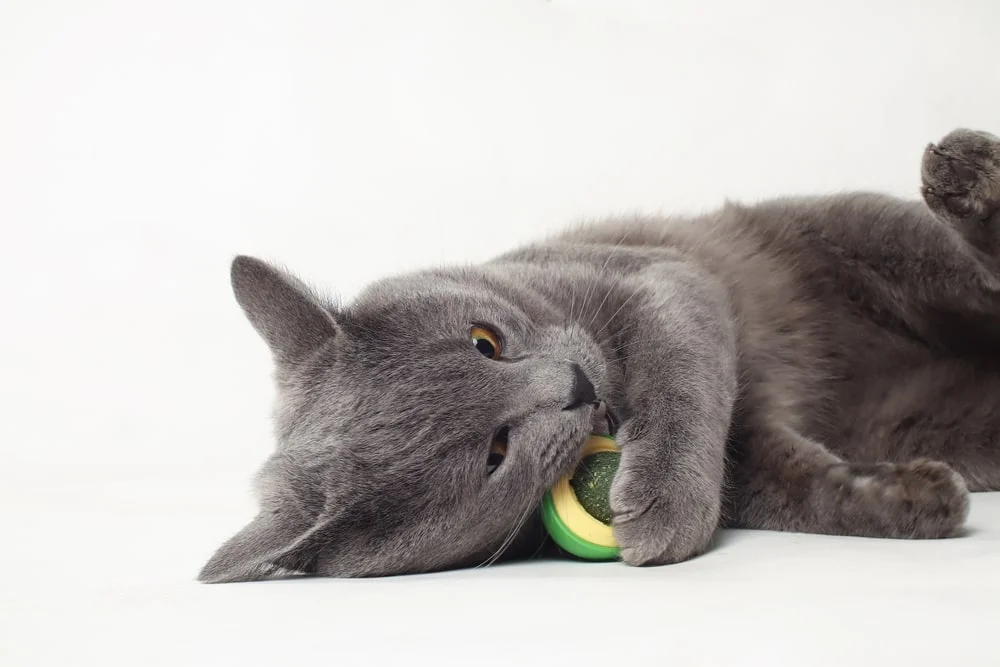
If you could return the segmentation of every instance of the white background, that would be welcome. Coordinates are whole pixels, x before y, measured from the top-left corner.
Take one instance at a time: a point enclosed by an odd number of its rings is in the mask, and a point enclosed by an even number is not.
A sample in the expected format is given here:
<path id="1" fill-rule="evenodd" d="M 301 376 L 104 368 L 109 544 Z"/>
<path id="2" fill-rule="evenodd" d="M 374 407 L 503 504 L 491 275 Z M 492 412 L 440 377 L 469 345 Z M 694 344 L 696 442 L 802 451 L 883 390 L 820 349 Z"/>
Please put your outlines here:
<path id="1" fill-rule="evenodd" d="M 920 544 L 730 532 L 712 554 L 685 565 L 641 572 L 616 565 L 537 564 L 385 581 L 318 581 L 210 587 L 193 584 L 193 575 L 215 547 L 253 513 L 248 479 L 269 450 L 270 360 L 228 293 L 228 262 L 234 253 L 253 253 L 282 262 L 345 299 L 373 277 L 432 263 L 476 261 L 579 218 L 634 211 L 694 212 L 733 199 L 863 188 L 915 196 L 922 145 L 959 125 L 1000 131 L 1000 4 L 994 0 L 783 2 L 496 1 L 428 2 L 9 0 L 0 3 L 0 552 L 0 664 L 360 664 L 391 659 L 422 664 L 715 664 L 915 663 L 998 664 L 1000 497 L 977 497 L 969 539 Z"/>

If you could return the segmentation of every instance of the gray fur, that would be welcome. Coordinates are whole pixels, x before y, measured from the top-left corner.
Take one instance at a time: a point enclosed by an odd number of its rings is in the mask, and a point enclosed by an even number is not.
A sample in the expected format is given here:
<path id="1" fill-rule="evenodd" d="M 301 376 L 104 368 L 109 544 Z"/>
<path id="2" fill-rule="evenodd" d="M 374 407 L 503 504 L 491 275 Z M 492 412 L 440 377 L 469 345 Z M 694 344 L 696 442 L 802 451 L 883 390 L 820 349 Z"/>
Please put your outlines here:
<path id="1" fill-rule="evenodd" d="M 275 452 L 257 476 L 260 515 L 212 556 L 199 578 L 212 582 L 248 580 L 293 573 L 345 576 L 384 575 L 468 566 L 537 552 L 544 541 L 535 510 L 544 491 L 572 467 L 587 434 L 602 416 L 594 404 L 574 405 L 574 367 L 577 363 L 621 421 L 622 463 L 612 489 L 613 526 L 627 564 L 673 563 L 702 553 L 720 525 L 875 537 L 932 538 L 960 535 L 968 509 L 968 490 L 1000 490 L 1000 255 L 1000 141 L 985 133 L 958 130 L 925 151 L 922 173 L 925 204 L 866 193 L 734 205 L 698 218 L 638 218 L 587 225 L 472 268 L 423 272 L 376 282 L 345 309 L 325 303 L 291 276 L 256 259 L 240 257 L 232 265 L 236 298 L 275 356 L 278 391 Z M 505 337 L 504 359 L 491 360 L 478 353 L 468 338 L 470 323 L 489 323 Z M 486 464 L 490 441 L 503 428 L 509 429 L 508 456 L 491 476 Z"/>

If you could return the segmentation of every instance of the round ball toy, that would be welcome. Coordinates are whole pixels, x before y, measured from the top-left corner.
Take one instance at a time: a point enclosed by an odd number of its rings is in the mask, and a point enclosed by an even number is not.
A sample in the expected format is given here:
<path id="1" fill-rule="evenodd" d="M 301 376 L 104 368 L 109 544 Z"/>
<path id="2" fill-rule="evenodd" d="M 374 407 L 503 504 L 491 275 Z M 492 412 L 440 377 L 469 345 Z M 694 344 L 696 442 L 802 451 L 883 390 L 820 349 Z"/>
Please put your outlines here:
<path id="1" fill-rule="evenodd" d="M 611 484 L 619 463 L 620 455 L 613 439 L 603 435 L 592 435 L 584 446 L 580 463 L 574 471 L 559 481 L 543 498 L 541 515 L 545 528 L 556 544 L 567 552 L 584 560 L 601 561 L 618 559 L 619 547 L 612 534 L 609 498 Z"/>

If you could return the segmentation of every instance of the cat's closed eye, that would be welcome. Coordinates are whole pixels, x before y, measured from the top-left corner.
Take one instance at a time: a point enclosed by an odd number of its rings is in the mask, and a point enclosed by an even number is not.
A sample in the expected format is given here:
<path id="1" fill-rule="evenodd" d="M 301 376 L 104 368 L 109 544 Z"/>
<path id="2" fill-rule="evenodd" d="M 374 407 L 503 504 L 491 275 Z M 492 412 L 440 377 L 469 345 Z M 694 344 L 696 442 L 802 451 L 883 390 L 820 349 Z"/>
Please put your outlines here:
<path id="1" fill-rule="evenodd" d="M 469 334 L 471 340 L 476 349 L 485 357 L 496 360 L 501 357 L 503 346 L 500 334 L 488 326 L 478 324 L 471 326 Z"/>

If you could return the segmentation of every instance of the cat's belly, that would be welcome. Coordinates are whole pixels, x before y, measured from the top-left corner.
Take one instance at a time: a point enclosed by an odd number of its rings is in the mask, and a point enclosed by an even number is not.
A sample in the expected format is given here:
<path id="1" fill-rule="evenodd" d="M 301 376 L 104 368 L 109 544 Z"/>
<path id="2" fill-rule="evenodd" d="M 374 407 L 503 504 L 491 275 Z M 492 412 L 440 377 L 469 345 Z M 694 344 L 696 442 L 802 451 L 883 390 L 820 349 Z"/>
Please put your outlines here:
<path id="1" fill-rule="evenodd" d="M 856 427 L 911 370 L 932 362 L 935 355 L 929 347 L 898 323 L 863 311 L 849 296 L 832 291 L 819 298 L 799 288 L 755 296 L 749 310 L 741 314 L 744 320 L 741 355 L 746 401 L 746 419 L 778 420 L 846 457 L 866 444 Z"/>

